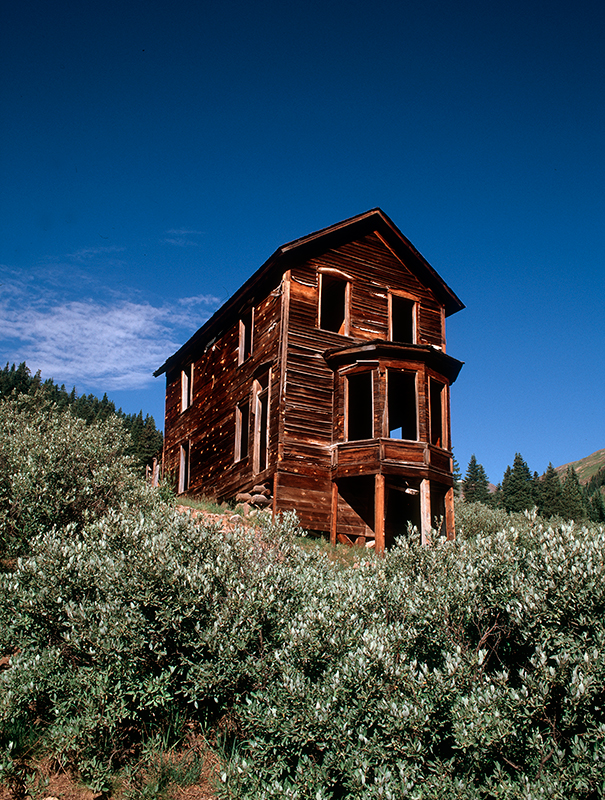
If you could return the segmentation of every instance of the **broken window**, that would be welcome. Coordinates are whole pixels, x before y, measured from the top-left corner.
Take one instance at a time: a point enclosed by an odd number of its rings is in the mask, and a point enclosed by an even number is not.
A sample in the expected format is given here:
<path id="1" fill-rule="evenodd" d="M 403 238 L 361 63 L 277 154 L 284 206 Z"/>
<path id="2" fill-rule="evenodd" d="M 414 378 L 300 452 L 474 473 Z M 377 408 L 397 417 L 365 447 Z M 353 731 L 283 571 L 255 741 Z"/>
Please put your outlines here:
<path id="1" fill-rule="evenodd" d="M 240 461 L 248 456 L 249 426 L 249 402 L 245 401 L 236 407 L 235 418 L 236 427 L 235 438 L 235 462 Z"/>
<path id="2" fill-rule="evenodd" d="M 391 304 L 390 308 L 391 314 L 391 333 L 390 338 L 392 341 L 404 343 L 415 343 L 415 302 L 411 299 L 392 294 L 390 296 Z"/>
<path id="3" fill-rule="evenodd" d="M 250 309 L 243 314 L 239 321 L 239 335 L 238 366 L 249 358 L 252 353 L 253 343 L 253 334 L 254 310 L 252 306 Z"/>
<path id="4" fill-rule="evenodd" d="M 268 455 L 269 435 L 270 369 L 255 381 L 255 410 L 254 433 L 254 472 L 259 473 L 266 469 L 268 465 Z"/>
<path id="5" fill-rule="evenodd" d="M 319 327 L 326 330 L 346 335 L 348 334 L 348 302 L 349 282 L 343 279 L 326 273 L 320 273 Z"/>
<path id="6" fill-rule="evenodd" d="M 441 382 L 431 379 L 430 384 L 430 438 L 431 444 L 441 447 L 445 446 L 444 438 L 443 411 L 443 399 L 445 387 Z"/>
<path id="7" fill-rule="evenodd" d="M 181 371 L 181 411 L 184 411 L 192 405 L 193 399 L 193 363 L 191 363 Z"/>
<path id="8" fill-rule="evenodd" d="M 369 371 L 348 375 L 346 381 L 347 394 L 346 401 L 346 421 L 347 441 L 373 438 L 373 373 Z"/>
<path id="9" fill-rule="evenodd" d="M 180 445 L 179 475 L 178 488 L 178 493 L 180 494 L 188 490 L 190 482 L 190 444 L 188 440 Z"/>
<path id="10" fill-rule="evenodd" d="M 416 373 L 392 370 L 388 370 L 387 378 L 388 382 L 388 434 L 390 438 L 412 440 L 417 440 L 418 436 L 417 429 Z"/>

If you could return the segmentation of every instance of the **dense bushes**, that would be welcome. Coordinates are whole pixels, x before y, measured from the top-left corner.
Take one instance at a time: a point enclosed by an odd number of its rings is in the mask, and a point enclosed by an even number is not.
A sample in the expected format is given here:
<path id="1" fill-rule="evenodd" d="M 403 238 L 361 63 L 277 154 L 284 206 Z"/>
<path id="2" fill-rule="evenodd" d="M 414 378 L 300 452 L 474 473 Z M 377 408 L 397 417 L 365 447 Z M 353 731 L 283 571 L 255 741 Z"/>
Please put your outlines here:
<path id="1" fill-rule="evenodd" d="M 0 674 L 0 768 L 5 780 L 27 769 L 25 751 L 52 753 L 62 766 L 75 768 L 98 789 L 110 790 L 112 775 L 140 758 L 142 746 L 160 732 L 192 720 L 219 734 L 223 762 L 218 791 L 231 798 L 598 798 L 605 789 L 605 533 L 597 527 L 543 526 L 535 519 L 468 504 L 459 516 L 459 539 L 423 548 L 414 540 L 404 541 L 383 558 L 365 557 L 351 568 L 296 545 L 292 518 L 258 533 L 202 527 L 165 505 L 154 491 L 135 485 L 136 503 L 106 506 L 104 512 L 51 528 L 39 519 L 31 553 L 0 578 L 0 656 L 10 654 L 10 667 Z M 127 468 L 107 477 L 116 497 L 129 482 Z M 73 420 L 64 418 L 68 438 Z"/>
<path id="2" fill-rule="evenodd" d="M 126 455 L 131 443 L 120 420 L 114 416 L 90 426 L 67 410 L 61 411 L 41 387 L 36 393 L 16 395 L 0 403 L 0 555 L 26 552 L 30 538 L 52 527 L 73 523 L 79 528 L 85 521 L 99 518 L 108 509 L 126 501 L 139 484 L 132 468 L 132 459 Z"/>

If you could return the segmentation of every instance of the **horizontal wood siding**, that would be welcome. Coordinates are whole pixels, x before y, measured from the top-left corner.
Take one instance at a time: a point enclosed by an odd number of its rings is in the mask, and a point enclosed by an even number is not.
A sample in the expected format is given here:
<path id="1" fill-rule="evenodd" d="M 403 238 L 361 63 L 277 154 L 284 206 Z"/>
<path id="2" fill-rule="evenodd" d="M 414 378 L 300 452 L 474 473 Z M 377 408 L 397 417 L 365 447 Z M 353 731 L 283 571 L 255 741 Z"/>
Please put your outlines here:
<path id="1" fill-rule="evenodd" d="M 181 413 L 180 369 L 167 374 L 167 406 L 164 469 L 174 480 L 178 472 L 180 446 L 183 441 L 190 441 L 190 479 L 189 494 L 201 494 L 222 499 L 230 498 L 243 488 L 248 488 L 271 477 L 277 462 L 279 378 L 278 347 L 280 328 L 281 297 L 278 287 L 255 307 L 253 349 L 251 356 L 238 367 L 239 337 L 239 320 L 204 352 L 196 353 L 194 360 L 193 401 L 191 407 Z M 271 367 L 268 469 L 259 475 L 254 475 L 252 471 L 254 418 L 253 387 L 255 376 Z M 247 457 L 235 464 L 235 406 L 247 400 L 250 404 L 250 433 Z"/>
<path id="2" fill-rule="evenodd" d="M 286 511 L 296 511 L 298 518 L 306 529 L 328 533 L 330 529 L 331 482 L 328 476 L 320 474 L 306 475 L 293 474 L 279 471 L 277 475 L 276 498 L 276 511 L 280 513 Z"/>

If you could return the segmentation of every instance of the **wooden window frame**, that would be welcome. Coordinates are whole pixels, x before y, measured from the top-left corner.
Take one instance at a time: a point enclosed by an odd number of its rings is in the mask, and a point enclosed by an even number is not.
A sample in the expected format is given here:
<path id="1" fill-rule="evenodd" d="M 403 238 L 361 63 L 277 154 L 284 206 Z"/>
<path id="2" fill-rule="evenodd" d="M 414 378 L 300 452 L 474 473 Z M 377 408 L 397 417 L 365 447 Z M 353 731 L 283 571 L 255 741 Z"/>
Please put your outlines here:
<path id="1" fill-rule="evenodd" d="M 182 494 L 188 490 L 190 486 L 190 464 L 191 450 L 190 441 L 188 440 L 181 443 L 179 449 L 179 467 L 178 490 L 178 494 Z"/>
<path id="2" fill-rule="evenodd" d="M 347 371 L 344 377 L 345 388 L 344 389 L 344 425 L 343 432 L 345 441 L 364 441 L 367 439 L 351 439 L 349 434 L 350 414 L 350 378 L 361 375 L 369 375 L 371 388 L 371 435 L 369 439 L 375 438 L 375 405 L 376 401 L 375 394 L 375 369 L 352 369 Z"/>
<path id="3" fill-rule="evenodd" d="M 352 286 L 352 281 L 351 277 L 337 270 L 328 268 L 320 268 L 318 271 L 318 298 L 317 321 L 317 327 L 322 330 L 326 330 L 341 335 L 350 336 L 350 317 Z M 343 321 L 337 332 L 330 328 L 326 328 L 322 326 L 322 301 L 324 289 L 324 282 L 327 277 L 332 281 L 336 280 L 344 284 L 344 308 Z"/>
<path id="4" fill-rule="evenodd" d="M 192 362 L 181 370 L 181 413 L 187 410 L 193 403 L 194 364 Z"/>
<path id="5" fill-rule="evenodd" d="M 235 411 L 235 442 L 234 459 L 235 463 L 239 462 L 248 457 L 249 453 L 249 448 L 250 408 L 250 403 L 248 398 L 237 405 Z M 245 453 L 243 446 L 245 441 Z M 245 414 L 243 411 L 244 407 L 246 410 Z"/>
<path id="6" fill-rule="evenodd" d="M 407 369 L 387 368 L 385 376 L 386 385 L 384 395 L 385 399 L 384 418 L 384 434 L 385 438 L 393 439 L 393 441 L 411 441 L 416 442 L 420 441 L 419 394 L 418 390 L 419 376 L 418 370 Z M 411 439 L 399 439 L 390 436 L 391 428 L 390 426 L 391 422 L 389 416 L 389 372 L 398 373 L 402 373 L 414 376 L 414 398 L 415 420 L 415 438 Z"/>
<path id="7" fill-rule="evenodd" d="M 430 444 L 445 450 L 449 449 L 447 415 L 447 405 L 446 400 L 447 384 L 442 380 L 429 376 L 428 380 L 429 398 L 429 440 Z M 441 442 L 433 442 L 433 429 L 434 409 L 433 390 L 435 386 L 439 386 L 440 425 L 441 433 Z"/>
<path id="8" fill-rule="evenodd" d="M 270 403 L 272 370 L 269 368 L 254 380 L 253 389 L 254 422 L 253 443 L 253 473 L 257 475 L 265 471 L 269 466 L 270 461 L 269 454 L 271 411 L 271 401 Z M 263 402 L 266 398 L 265 430 L 263 435 Z M 263 385 L 265 377 L 267 386 Z M 264 438 L 264 449 L 262 446 Z M 264 452 L 264 462 L 262 457 Z"/>
<path id="9" fill-rule="evenodd" d="M 238 358 L 238 367 L 252 356 L 254 345 L 254 332 L 255 310 L 253 305 L 239 320 Z"/>
<path id="10" fill-rule="evenodd" d="M 412 311 L 412 339 L 411 344 L 416 344 L 418 340 L 418 327 L 419 303 L 417 298 L 406 292 L 394 290 L 389 290 L 388 295 L 388 335 L 389 341 L 394 341 L 393 308 L 393 297 L 404 299 L 412 302 L 413 306 Z"/>

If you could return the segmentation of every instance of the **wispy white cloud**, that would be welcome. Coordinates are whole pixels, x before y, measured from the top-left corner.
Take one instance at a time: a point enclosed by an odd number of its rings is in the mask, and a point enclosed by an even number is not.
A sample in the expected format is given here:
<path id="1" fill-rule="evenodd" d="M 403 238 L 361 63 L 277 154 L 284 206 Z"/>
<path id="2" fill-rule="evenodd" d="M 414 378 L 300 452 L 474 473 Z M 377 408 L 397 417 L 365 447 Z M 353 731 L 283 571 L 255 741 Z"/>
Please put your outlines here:
<path id="1" fill-rule="evenodd" d="M 167 236 L 161 240 L 164 243 L 170 244 L 181 247 L 187 247 L 192 246 L 196 247 L 200 244 L 193 239 L 187 237 L 198 236 L 203 236 L 205 232 L 182 228 L 177 229 L 170 229 L 166 231 Z"/>
<path id="2" fill-rule="evenodd" d="M 43 286 L 21 283 L 5 270 L 0 279 L 8 278 L 0 288 L 0 352 L 5 351 L 4 359 L 17 363 L 25 360 L 33 371 L 40 370 L 44 378 L 51 377 L 58 382 L 102 390 L 139 389 L 151 384 L 153 371 L 158 368 L 169 355 L 180 347 L 185 338 L 208 319 L 219 304 L 217 298 L 207 295 L 184 298 L 173 304 L 154 305 L 148 302 L 119 298 L 100 299 L 89 297 L 77 300 L 61 300 L 53 294 L 47 295 Z"/>
<path id="3" fill-rule="evenodd" d="M 73 253 L 67 254 L 65 257 L 69 259 L 73 259 L 77 261 L 84 261 L 102 255 L 103 255 L 125 251 L 125 247 L 121 246 L 100 246 L 96 247 L 82 248 Z"/>

